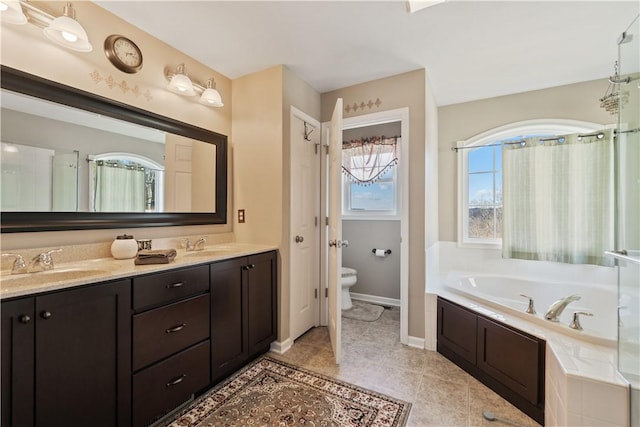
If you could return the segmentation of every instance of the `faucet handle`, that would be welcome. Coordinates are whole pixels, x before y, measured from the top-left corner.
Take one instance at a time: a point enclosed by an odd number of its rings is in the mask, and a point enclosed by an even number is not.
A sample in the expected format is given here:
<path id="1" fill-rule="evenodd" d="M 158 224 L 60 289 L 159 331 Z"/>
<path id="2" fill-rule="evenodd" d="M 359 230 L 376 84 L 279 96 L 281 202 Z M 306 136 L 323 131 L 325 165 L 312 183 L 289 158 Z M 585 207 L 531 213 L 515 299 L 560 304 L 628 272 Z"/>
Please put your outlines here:
<path id="1" fill-rule="evenodd" d="M 533 315 L 537 314 L 536 313 L 534 305 L 534 301 L 533 298 L 528 296 L 524 294 L 520 294 L 520 296 L 528 299 L 529 301 L 528 306 L 525 312 Z"/>
<path id="2" fill-rule="evenodd" d="M 50 270 L 48 269 L 53 269 L 54 265 L 53 263 L 53 259 L 51 255 L 53 253 L 62 252 L 63 250 L 62 248 L 58 248 L 56 249 L 52 249 L 39 254 L 33 258 L 33 261 L 37 261 L 41 263 L 45 269 Z"/>
<path id="3" fill-rule="evenodd" d="M 583 330 L 583 328 L 580 323 L 579 318 L 580 315 L 591 316 L 593 316 L 593 313 L 580 311 L 578 312 L 574 312 L 573 314 L 573 318 L 570 324 L 569 325 L 572 329 L 579 330 Z"/>
<path id="4" fill-rule="evenodd" d="M 12 267 L 11 274 L 20 274 L 27 273 L 28 270 L 27 265 L 22 255 L 14 253 L 5 253 L 0 256 L 5 257 L 14 257 L 15 259 Z"/>

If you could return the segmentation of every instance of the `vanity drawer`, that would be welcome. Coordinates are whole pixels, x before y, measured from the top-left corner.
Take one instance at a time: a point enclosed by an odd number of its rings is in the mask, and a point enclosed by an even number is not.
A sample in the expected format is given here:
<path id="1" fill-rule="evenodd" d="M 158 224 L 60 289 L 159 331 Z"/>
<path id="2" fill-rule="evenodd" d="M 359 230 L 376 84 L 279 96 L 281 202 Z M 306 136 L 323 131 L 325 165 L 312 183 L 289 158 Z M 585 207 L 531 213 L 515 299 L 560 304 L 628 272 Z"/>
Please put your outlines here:
<path id="1" fill-rule="evenodd" d="M 207 387 L 210 383 L 210 341 L 208 340 L 133 375 L 133 427 L 146 426 L 178 406 L 190 398 L 191 394 Z"/>
<path id="2" fill-rule="evenodd" d="M 134 315 L 133 322 L 133 370 L 135 371 L 198 342 L 209 338 L 209 306 L 210 302 L 209 293 L 186 300 Z"/>
<path id="3" fill-rule="evenodd" d="M 145 307 L 157 305 L 200 293 L 208 290 L 209 286 L 209 267 L 206 265 L 184 269 L 170 271 L 162 273 L 158 273 L 142 277 L 135 277 L 133 280 L 133 308 L 136 310 Z"/>

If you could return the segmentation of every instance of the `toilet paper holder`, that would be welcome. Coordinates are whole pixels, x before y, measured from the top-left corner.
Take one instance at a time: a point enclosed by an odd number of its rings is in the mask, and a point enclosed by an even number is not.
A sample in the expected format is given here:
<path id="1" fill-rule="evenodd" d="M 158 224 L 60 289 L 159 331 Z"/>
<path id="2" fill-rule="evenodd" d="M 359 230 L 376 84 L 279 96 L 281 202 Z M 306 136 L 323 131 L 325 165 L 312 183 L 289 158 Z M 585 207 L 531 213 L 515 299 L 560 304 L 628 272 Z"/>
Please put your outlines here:
<path id="1" fill-rule="evenodd" d="M 387 255 L 391 254 L 393 252 L 389 249 L 385 249 L 387 250 L 384 250 L 384 254 Z M 376 254 L 376 251 L 379 249 L 373 248 L 372 251 L 373 254 Z"/>

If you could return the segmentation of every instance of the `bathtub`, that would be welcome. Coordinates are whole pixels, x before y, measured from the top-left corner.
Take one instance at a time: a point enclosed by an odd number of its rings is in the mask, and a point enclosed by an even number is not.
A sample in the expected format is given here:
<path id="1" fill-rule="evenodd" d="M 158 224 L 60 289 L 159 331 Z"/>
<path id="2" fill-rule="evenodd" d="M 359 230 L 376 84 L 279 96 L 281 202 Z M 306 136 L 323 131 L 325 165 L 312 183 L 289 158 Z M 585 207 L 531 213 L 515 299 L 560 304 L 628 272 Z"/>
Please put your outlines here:
<path id="1" fill-rule="evenodd" d="M 474 275 L 450 273 L 444 281 L 447 289 L 479 302 L 484 306 L 493 307 L 561 333 L 598 344 L 611 346 L 616 344 L 618 319 L 617 308 L 617 284 L 601 285 L 585 285 L 577 283 L 555 283 L 493 275 Z M 544 319 L 544 314 L 554 301 L 573 294 L 579 295 L 581 299 L 569 304 L 562 313 L 557 323 Z M 593 313 L 593 317 L 579 316 L 583 331 L 574 330 L 568 326 L 575 311 L 584 311 Z M 525 294 L 534 299 L 537 314 L 533 315 L 526 313 L 529 299 L 519 296 Z"/>

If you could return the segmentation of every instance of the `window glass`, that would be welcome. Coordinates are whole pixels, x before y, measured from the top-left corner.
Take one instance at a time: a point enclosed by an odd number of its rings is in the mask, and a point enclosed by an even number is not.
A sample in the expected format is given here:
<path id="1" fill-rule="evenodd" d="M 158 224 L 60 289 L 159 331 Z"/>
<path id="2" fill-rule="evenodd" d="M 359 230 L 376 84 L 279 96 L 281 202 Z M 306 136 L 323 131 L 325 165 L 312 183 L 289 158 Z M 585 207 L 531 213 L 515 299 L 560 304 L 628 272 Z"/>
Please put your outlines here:
<path id="1" fill-rule="evenodd" d="M 345 179 L 347 186 L 346 190 L 348 195 L 347 206 L 349 211 L 356 211 L 361 212 L 366 211 L 387 212 L 391 212 L 395 211 L 395 193 L 396 189 L 395 176 L 395 167 L 384 172 L 376 182 L 365 186 L 354 183 Z"/>

